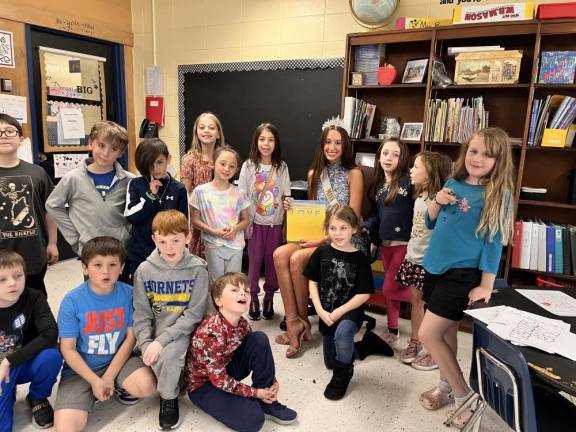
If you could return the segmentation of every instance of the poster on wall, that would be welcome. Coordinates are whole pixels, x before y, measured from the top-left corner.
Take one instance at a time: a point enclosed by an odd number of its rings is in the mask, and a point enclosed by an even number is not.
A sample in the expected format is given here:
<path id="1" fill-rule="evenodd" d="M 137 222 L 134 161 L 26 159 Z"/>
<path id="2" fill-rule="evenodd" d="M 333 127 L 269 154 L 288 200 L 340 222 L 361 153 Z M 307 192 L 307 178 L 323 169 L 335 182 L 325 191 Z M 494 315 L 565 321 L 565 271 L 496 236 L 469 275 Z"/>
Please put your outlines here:
<path id="1" fill-rule="evenodd" d="M 54 164 L 55 178 L 61 178 L 69 172 L 82 165 L 83 161 L 88 157 L 88 153 L 69 153 L 65 154 L 54 154 Z"/>
<path id="2" fill-rule="evenodd" d="M 15 68 L 14 51 L 13 42 L 13 32 L 4 31 L 0 30 L 0 67 Z"/>

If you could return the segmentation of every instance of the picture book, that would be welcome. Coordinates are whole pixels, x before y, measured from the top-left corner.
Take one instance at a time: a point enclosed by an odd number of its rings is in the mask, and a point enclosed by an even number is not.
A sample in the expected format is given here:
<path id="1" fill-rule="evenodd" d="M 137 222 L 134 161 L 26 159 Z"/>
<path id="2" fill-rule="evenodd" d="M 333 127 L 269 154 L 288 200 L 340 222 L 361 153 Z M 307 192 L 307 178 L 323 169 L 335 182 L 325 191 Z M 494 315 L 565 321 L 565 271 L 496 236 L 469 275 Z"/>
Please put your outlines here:
<path id="1" fill-rule="evenodd" d="M 538 83 L 543 84 L 573 84 L 576 70 L 576 51 L 543 51 L 541 54 L 540 67 Z"/>
<path id="2" fill-rule="evenodd" d="M 319 240 L 324 238 L 324 224 L 326 212 L 326 203 L 315 200 L 295 200 L 291 202 L 290 208 L 287 212 L 287 242 L 298 242 L 304 240 Z"/>

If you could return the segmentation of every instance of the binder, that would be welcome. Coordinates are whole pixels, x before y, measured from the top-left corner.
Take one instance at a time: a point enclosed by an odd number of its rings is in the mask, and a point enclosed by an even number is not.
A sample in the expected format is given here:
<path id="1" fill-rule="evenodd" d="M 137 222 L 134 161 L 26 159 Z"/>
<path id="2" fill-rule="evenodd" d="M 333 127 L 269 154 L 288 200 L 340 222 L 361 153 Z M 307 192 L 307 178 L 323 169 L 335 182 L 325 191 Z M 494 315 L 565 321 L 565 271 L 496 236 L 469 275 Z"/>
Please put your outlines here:
<path id="1" fill-rule="evenodd" d="M 523 221 L 520 220 L 515 222 L 514 229 L 513 244 L 512 257 L 512 261 L 511 265 L 516 268 L 520 268 L 522 247 L 522 241 Z"/>
<path id="2" fill-rule="evenodd" d="M 569 232 L 570 230 L 570 239 L 571 259 L 571 263 L 572 275 L 576 277 L 576 227 L 572 226 L 571 226 Z"/>
<path id="3" fill-rule="evenodd" d="M 564 263 L 563 269 L 559 269 L 556 273 L 562 273 L 566 275 L 572 275 L 571 262 L 571 253 L 570 230 L 566 227 L 562 227 L 562 232 L 563 254 L 563 265 Z"/>
<path id="4" fill-rule="evenodd" d="M 158 126 L 163 127 L 165 122 L 164 99 L 162 96 L 147 96 L 146 99 L 146 119 L 150 121 L 154 121 Z"/>
<path id="5" fill-rule="evenodd" d="M 555 234 L 555 269 L 563 269 L 563 258 L 562 235 L 562 226 L 554 226 Z"/>
<path id="6" fill-rule="evenodd" d="M 538 259 L 537 270 L 541 272 L 546 272 L 547 270 L 546 261 L 547 263 L 546 256 L 546 225 L 541 222 L 538 225 Z"/>
<path id="7" fill-rule="evenodd" d="M 538 252 L 539 234 L 538 223 L 533 221 L 532 228 L 532 239 L 530 251 L 530 262 L 529 269 L 536 271 L 538 268 Z"/>
<path id="8" fill-rule="evenodd" d="M 530 221 L 523 221 L 522 226 L 522 242 L 520 258 L 520 263 L 519 267 L 523 269 L 530 269 L 530 257 L 532 237 L 532 227 L 533 223 Z"/>
<path id="9" fill-rule="evenodd" d="M 550 225 L 546 225 L 546 272 L 555 272 L 555 228 Z"/>

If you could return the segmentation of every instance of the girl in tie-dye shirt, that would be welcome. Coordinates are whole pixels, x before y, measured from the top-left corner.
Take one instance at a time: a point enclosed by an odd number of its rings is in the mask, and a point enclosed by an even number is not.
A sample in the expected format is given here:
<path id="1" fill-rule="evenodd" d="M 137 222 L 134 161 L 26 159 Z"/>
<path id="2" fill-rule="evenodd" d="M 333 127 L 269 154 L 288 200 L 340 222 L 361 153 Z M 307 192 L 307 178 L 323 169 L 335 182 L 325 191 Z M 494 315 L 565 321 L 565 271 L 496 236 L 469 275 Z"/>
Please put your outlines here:
<path id="1" fill-rule="evenodd" d="M 250 202 L 245 193 L 230 183 L 237 171 L 239 163 L 239 154 L 229 146 L 222 146 L 215 151 L 214 158 L 214 179 L 210 182 L 199 186 L 194 189 L 190 202 L 192 209 L 192 224 L 202 232 L 202 238 L 205 248 L 205 253 L 211 283 L 218 277 L 228 272 L 241 272 L 242 252 L 245 246 L 244 231 L 248 223 L 248 209 Z"/>

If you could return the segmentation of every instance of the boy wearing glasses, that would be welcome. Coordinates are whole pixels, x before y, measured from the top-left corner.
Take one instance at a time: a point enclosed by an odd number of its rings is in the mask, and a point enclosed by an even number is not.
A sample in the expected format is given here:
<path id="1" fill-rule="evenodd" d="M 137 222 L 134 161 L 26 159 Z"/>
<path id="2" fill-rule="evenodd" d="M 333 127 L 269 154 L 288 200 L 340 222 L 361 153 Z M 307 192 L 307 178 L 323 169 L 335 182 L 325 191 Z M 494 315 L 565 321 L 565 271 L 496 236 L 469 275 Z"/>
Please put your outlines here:
<path id="1" fill-rule="evenodd" d="M 27 267 L 26 286 L 40 291 L 47 295 L 44 278 L 46 272 L 47 264 L 55 264 L 58 260 L 57 237 L 57 229 L 55 224 L 45 212 L 44 205 L 46 200 L 54 188 L 53 184 L 47 173 L 40 167 L 19 159 L 18 150 L 23 141 L 22 128 L 18 121 L 9 115 L 0 113 L 0 249 L 12 250 L 23 256 Z"/>

